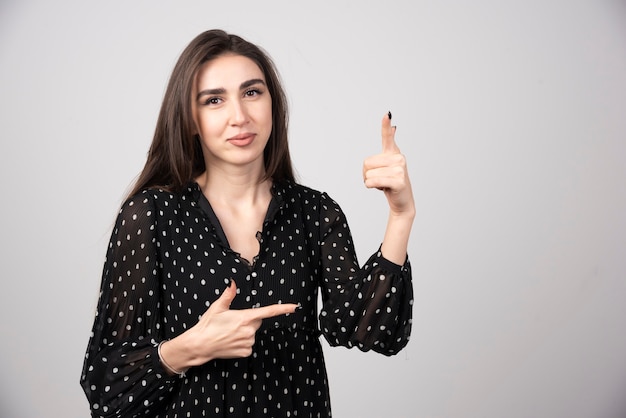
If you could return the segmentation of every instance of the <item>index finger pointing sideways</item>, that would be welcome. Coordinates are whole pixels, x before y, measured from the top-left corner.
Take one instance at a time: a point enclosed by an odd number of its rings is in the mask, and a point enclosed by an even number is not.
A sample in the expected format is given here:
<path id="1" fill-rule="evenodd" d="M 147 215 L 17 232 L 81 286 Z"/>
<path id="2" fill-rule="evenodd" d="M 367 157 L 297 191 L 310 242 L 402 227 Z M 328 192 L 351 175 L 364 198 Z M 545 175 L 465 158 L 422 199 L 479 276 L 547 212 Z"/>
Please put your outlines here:
<path id="1" fill-rule="evenodd" d="M 290 314 L 295 312 L 298 306 L 297 304 L 293 304 L 278 304 L 270 305 L 258 308 L 253 308 L 248 310 L 252 319 L 264 319 L 286 314 Z"/>

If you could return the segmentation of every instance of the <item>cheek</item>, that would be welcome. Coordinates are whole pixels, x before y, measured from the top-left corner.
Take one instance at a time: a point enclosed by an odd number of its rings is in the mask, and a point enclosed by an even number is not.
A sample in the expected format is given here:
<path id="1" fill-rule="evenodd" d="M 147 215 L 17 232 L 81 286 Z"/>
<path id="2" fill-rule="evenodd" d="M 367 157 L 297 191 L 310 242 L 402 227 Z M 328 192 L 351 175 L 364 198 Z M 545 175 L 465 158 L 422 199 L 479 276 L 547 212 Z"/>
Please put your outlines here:
<path id="1" fill-rule="evenodd" d="M 269 126 L 270 130 L 271 130 L 273 122 L 273 118 L 272 105 L 271 100 L 267 105 L 265 109 L 265 120 L 268 125 L 269 123 Z"/>
<path id="2" fill-rule="evenodd" d="M 200 135 L 204 137 L 211 137 L 221 134 L 219 133 L 223 130 L 219 127 L 222 126 L 219 118 L 217 114 L 213 114 L 209 115 L 205 115 L 204 117 L 200 117 L 196 124 Z"/>

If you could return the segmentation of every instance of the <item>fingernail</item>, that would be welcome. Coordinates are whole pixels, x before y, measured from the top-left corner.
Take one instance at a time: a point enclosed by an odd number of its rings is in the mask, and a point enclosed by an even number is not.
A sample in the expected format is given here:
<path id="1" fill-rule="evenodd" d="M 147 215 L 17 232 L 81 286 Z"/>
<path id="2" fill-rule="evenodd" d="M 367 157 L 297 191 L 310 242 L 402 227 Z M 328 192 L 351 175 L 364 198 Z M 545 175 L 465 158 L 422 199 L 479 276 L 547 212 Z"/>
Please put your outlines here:
<path id="1" fill-rule="evenodd" d="M 392 118 L 392 114 L 389 110 L 388 113 L 388 117 L 390 121 Z"/>
<path id="2" fill-rule="evenodd" d="M 301 310 L 303 308 L 301 304 L 299 302 L 298 304 L 295 309 L 297 310 L 295 311 Z"/>

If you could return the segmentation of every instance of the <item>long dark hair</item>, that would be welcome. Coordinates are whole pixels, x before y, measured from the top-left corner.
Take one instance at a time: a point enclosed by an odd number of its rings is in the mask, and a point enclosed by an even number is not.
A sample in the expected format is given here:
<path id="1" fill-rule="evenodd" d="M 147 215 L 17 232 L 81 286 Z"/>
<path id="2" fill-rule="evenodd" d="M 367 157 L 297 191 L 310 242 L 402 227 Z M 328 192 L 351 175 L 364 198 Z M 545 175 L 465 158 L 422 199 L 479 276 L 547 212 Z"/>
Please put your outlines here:
<path id="1" fill-rule="evenodd" d="M 210 30 L 197 35 L 181 54 L 170 77 L 159 114 L 153 139 L 144 168 L 138 177 L 129 195 L 133 195 L 146 187 L 159 187 L 172 191 L 179 191 L 190 181 L 206 170 L 199 138 L 194 132 L 191 107 L 193 82 L 201 65 L 223 54 L 232 53 L 247 57 L 256 63 L 263 73 L 272 101 L 272 130 L 264 152 L 265 176 L 262 180 L 270 179 L 295 181 L 288 145 L 288 111 L 287 100 L 275 66 L 271 58 L 259 47 L 236 35 L 229 34 L 221 30 Z"/>

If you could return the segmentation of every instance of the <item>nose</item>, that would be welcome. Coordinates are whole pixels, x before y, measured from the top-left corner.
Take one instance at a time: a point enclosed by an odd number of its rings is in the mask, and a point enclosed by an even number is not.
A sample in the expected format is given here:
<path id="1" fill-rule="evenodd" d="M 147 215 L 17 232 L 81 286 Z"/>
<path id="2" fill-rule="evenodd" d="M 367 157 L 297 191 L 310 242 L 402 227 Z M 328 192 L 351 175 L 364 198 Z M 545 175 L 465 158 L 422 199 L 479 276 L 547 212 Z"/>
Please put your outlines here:
<path id="1" fill-rule="evenodd" d="M 231 107 L 231 126 L 241 126 L 247 124 L 249 121 L 249 117 L 247 109 L 244 103 L 240 100 L 231 101 L 232 106 Z"/>

